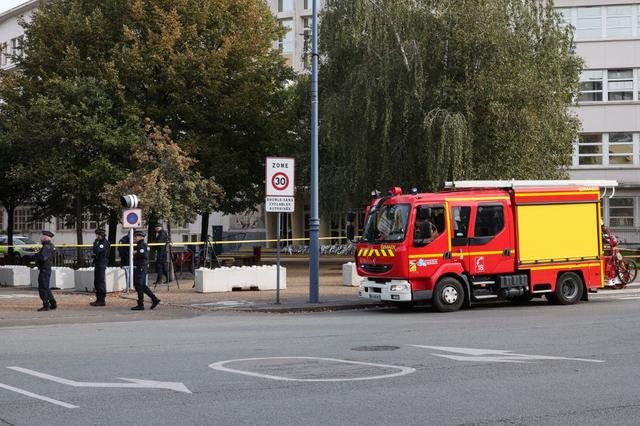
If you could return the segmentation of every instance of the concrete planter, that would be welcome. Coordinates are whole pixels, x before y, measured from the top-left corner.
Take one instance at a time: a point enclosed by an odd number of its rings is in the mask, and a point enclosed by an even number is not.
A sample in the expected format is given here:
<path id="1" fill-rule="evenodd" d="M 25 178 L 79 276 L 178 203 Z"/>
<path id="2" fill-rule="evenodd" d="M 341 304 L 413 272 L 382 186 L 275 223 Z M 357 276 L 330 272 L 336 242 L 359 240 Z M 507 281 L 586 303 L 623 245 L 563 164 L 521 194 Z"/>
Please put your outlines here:
<path id="1" fill-rule="evenodd" d="M 50 283 L 50 288 L 55 289 L 75 289 L 75 272 L 73 269 L 64 267 L 52 267 L 52 273 Z M 38 285 L 38 280 L 39 270 L 36 268 L 31 268 L 31 286 L 37 289 Z"/>
<path id="2" fill-rule="evenodd" d="M 354 287 L 358 287 L 362 278 L 362 277 L 358 275 L 357 270 L 356 264 L 352 262 L 348 262 L 350 263 L 343 264 L 342 268 L 343 286 Z"/>
<path id="3" fill-rule="evenodd" d="M 219 292 L 229 292 L 235 290 L 276 290 L 276 266 L 253 266 L 251 267 L 225 267 L 213 269 L 207 269 L 201 268 L 197 270 L 195 275 L 196 291 L 200 293 Z M 286 289 L 286 268 L 280 267 L 280 289 Z"/>
<path id="4" fill-rule="evenodd" d="M 107 293 L 115 292 L 124 290 L 126 284 L 124 270 L 120 268 L 111 267 L 106 269 L 105 277 Z M 75 271 L 75 287 L 76 291 L 95 292 L 94 281 L 94 267 L 90 268 L 82 268 Z"/>
<path id="5" fill-rule="evenodd" d="M 18 287 L 29 286 L 31 282 L 30 268 L 26 266 L 16 265 L 9 265 L 0 267 L 0 285 L 8 286 L 13 287 Z"/>

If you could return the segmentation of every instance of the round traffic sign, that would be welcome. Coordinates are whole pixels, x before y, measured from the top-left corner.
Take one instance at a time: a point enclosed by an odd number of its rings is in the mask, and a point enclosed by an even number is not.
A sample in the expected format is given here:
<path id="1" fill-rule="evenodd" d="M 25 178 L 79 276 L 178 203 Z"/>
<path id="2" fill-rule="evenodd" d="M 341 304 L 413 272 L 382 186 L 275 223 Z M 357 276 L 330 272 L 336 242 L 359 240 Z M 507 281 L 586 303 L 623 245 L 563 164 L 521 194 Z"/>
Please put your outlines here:
<path id="1" fill-rule="evenodd" d="M 138 214 L 134 212 L 130 212 L 126 217 L 126 220 L 128 224 L 133 225 L 137 224 L 139 220 Z"/>
<path id="2" fill-rule="evenodd" d="M 289 185 L 289 178 L 286 174 L 282 172 L 278 172 L 273 175 L 272 180 L 272 184 L 273 188 L 279 191 L 282 191 L 286 189 Z"/>

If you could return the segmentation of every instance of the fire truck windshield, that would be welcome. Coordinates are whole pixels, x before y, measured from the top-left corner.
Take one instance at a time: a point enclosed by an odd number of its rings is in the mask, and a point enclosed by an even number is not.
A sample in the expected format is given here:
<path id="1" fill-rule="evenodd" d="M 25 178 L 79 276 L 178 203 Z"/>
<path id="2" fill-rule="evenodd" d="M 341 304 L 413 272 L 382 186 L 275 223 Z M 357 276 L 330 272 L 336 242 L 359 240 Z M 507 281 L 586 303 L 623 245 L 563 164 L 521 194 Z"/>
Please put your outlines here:
<path id="1" fill-rule="evenodd" d="M 369 214 L 366 224 L 362 241 L 367 242 L 399 242 L 405 239 L 410 209 L 410 204 L 387 204 L 389 205 L 376 206 Z"/>

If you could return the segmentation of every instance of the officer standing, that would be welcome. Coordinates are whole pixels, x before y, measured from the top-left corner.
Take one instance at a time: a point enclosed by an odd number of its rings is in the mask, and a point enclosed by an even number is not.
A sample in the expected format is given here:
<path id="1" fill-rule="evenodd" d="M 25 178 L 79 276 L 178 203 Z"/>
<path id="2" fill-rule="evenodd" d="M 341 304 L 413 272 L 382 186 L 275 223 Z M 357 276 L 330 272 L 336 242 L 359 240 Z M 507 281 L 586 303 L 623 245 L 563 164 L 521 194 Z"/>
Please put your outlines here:
<path id="1" fill-rule="evenodd" d="M 95 231 L 96 239 L 93 244 L 94 281 L 94 285 L 96 296 L 96 301 L 90 303 L 91 306 L 105 306 L 106 290 L 106 268 L 108 264 L 108 260 L 110 249 L 110 244 L 106 238 L 106 232 L 102 229 L 98 229 Z"/>
<path id="2" fill-rule="evenodd" d="M 160 303 L 160 299 L 150 290 L 146 283 L 149 256 L 148 247 L 144 240 L 145 236 L 145 233 L 141 231 L 136 231 L 134 234 L 134 240 L 135 244 L 134 249 L 134 286 L 137 292 L 137 305 L 130 310 L 144 310 L 144 294 L 151 298 L 152 302 L 151 309 L 153 310 Z"/>
<path id="3" fill-rule="evenodd" d="M 132 285 L 130 281 L 130 276 L 129 272 L 130 268 L 129 260 L 129 235 L 125 234 L 119 241 L 118 251 L 120 259 L 121 268 L 125 271 L 125 277 L 126 287 L 124 291 L 126 293 L 128 293 Z"/>
<path id="4" fill-rule="evenodd" d="M 47 311 L 57 309 L 57 303 L 50 289 L 50 280 L 52 271 L 51 266 L 55 251 L 55 248 L 51 240 L 55 235 L 49 231 L 42 231 L 41 239 L 42 247 L 35 257 L 36 264 L 39 270 L 38 279 L 38 283 L 39 295 L 42 301 L 43 305 L 38 311 Z"/>
<path id="5" fill-rule="evenodd" d="M 155 284 L 162 284 L 162 276 L 166 277 L 165 283 L 169 282 L 169 278 L 167 270 L 167 248 L 166 244 L 169 240 L 167 232 L 163 229 L 161 224 L 157 223 L 154 227 L 155 234 L 153 241 L 155 243 L 163 244 L 155 247 L 156 255 L 156 259 L 155 263 L 157 276 Z"/>

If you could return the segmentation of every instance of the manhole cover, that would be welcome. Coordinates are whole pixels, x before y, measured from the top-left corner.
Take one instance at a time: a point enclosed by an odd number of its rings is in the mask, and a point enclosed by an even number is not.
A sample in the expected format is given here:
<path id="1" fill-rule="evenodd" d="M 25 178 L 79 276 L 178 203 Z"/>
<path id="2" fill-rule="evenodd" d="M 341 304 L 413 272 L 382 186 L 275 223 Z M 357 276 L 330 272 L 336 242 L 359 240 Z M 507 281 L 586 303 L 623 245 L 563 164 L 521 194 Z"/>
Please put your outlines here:
<path id="1" fill-rule="evenodd" d="M 401 348 L 397 346 L 359 346 L 361 347 L 352 348 L 353 351 L 391 351 L 396 350 Z"/>

